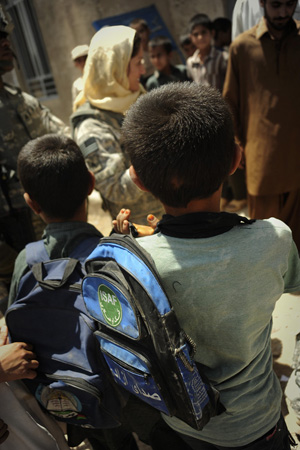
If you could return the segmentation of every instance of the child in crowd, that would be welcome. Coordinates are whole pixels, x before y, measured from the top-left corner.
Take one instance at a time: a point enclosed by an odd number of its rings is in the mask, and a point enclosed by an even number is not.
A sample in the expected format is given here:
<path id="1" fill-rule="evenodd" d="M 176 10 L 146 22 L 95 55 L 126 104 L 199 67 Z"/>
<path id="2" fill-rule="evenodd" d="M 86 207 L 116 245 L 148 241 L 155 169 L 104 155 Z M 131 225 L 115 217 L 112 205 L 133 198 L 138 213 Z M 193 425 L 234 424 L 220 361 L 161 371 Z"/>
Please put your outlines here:
<path id="1" fill-rule="evenodd" d="M 190 35 L 184 35 L 180 36 L 180 45 L 182 49 L 185 53 L 186 57 L 187 58 L 192 56 L 196 50 L 196 48 L 194 44 L 192 42 L 190 38 Z"/>
<path id="2" fill-rule="evenodd" d="M 197 431 L 176 418 L 163 416 L 166 422 L 184 438 L 191 448 L 199 450 L 228 449 L 288 449 L 295 444 L 287 429 L 281 413 L 281 386 L 272 368 L 271 340 L 272 314 L 276 302 L 284 292 L 300 291 L 300 260 L 290 229 L 282 222 L 274 218 L 254 221 L 234 214 L 220 212 L 220 199 L 223 180 L 237 169 L 240 161 L 240 149 L 235 144 L 231 114 L 225 102 L 217 91 L 207 86 L 200 86 L 194 83 L 171 83 L 142 96 L 128 111 L 123 126 L 123 143 L 131 159 L 131 177 L 141 189 L 148 190 L 163 203 L 166 213 L 151 236 L 139 238 L 139 244 L 151 254 L 181 326 L 197 345 L 195 358 L 207 377 L 217 388 L 226 411 L 210 420 L 203 430 Z M 122 220 L 114 226 L 122 232 Z M 122 210 L 123 215 L 128 218 L 129 210 Z"/>
<path id="3" fill-rule="evenodd" d="M 183 65 L 177 65 L 175 66 L 171 64 L 172 53 L 173 49 L 171 41 L 167 37 L 163 36 L 157 36 L 149 41 L 149 50 L 150 58 L 151 62 L 156 69 L 153 75 L 149 77 L 146 83 L 146 89 L 149 91 L 162 85 L 166 84 L 170 82 L 183 81 L 187 81 L 188 79 L 186 71 L 186 67 Z"/>
<path id="4" fill-rule="evenodd" d="M 102 234 L 92 225 L 87 222 L 87 198 L 93 190 L 95 181 L 93 173 L 88 170 L 81 152 L 77 145 L 73 140 L 66 137 L 55 135 L 47 135 L 28 142 L 18 155 L 18 169 L 19 177 L 25 192 L 24 197 L 26 202 L 31 209 L 47 223 L 43 237 L 45 247 L 50 259 L 66 257 L 85 239 L 94 236 L 101 238 Z M 106 430 L 98 430 L 68 426 L 69 445 L 78 445 L 83 439 L 88 438 L 94 449 L 117 450 L 138 450 L 132 431 L 136 432 L 140 439 L 152 445 L 153 450 L 159 450 L 165 438 L 171 442 L 172 448 L 179 450 L 184 449 L 185 443 L 181 445 L 177 435 L 162 421 L 159 413 L 132 395 L 123 409 L 124 422 L 120 427 Z M 17 256 L 9 297 L 9 304 L 14 303 L 21 277 L 29 270 L 26 260 L 26 248 Z"/>
<path id="5" fill-rule="evenodd" d="M 215 47 L 219 50 L 224 51 L 224 47 L 229 47 L 231 43 L 231 21 L 228 19 L 224 17 L 219 17 L 221 18 L 217 18 L 213 21 L 214 39 L 214 43 Z"/>
<path id="6" fill-rule="evenodd" d="M 71 52 L 71 57 L 75 67 L 78 68 L 81 73 L 81 75 L 73 82 L 72 87 L 71 94 L 72 92 L 72 103 L 74 103 L 76 98 L 78 95 L 83 89 L 83 73 L 88 53 L 89 48 L 88 45 L 84 44 L 85 45 L 80 45 L 75 47 Z"/>
<path id="7" fill-rule="evenodd" d="M 40 216 L 47 225 L 43 237 L 48 254 L 50 259 L 65 257 L 69 255 L 81 241 L 90 236 L 99 236 L 99 240 L 103 236 L 95 227 L 87 223 L 87 197 L 93 190 L 95 181 L 94 176 L 87 168 L 81 152 L 76 143 L 72 140 L 66 137 L 55 135 L 47 135 L 28 142 L 18 155 L 18 174 L 25 192 L 24 197 L 27 204 L 36 214 Z M 26 263 L 26 250 L 23 250 L 17 257 L 9 295 L 9 305 L 15 300 L 20 279 L 29 269 Z"/>
<path id="8" fill-rule="evenodd" d="M 191 40 L 197 49 L 193 55 L 187 59 L 187 72 L 189 77 L 194 81 L 201 84 L 210 85 L 222 92 L 224 82 L 227 68 L 228 56 L 228 52 L 217 50 L 213 45 L 213 38 L 214 36 L 213 25 L 208 16 L 204 14 L 197 14 L 189 21 L 189 29 Z"/>
<path id="9" fill-rule="evenodd" d="M 147 79 L 153 74 L 154 70 L 150 57 L 148 45 L 151 31 L 148 25 L 147 21 L 141 18 L 135 18 L 130 22 L 130 27 L 136 30 L 141 39 L 143 50 L 144 65 L 146 73 L 141 77 L 141 83 L 145 86 Z"/>

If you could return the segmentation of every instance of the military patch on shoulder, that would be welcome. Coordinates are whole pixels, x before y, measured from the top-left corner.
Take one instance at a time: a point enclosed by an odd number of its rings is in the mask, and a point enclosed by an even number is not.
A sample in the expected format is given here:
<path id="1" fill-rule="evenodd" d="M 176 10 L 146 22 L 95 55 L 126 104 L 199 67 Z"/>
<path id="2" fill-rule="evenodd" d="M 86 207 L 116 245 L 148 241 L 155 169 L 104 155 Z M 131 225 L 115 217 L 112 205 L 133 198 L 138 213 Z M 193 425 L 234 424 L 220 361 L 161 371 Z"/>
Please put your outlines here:
<path id="1" fill-rule="evenodd" d="M 80 148 L 85 158 L 90 154 L 98 149 L 98 147 L 96 139 L 94 137 L 90 137 L 79 145 Z"/>

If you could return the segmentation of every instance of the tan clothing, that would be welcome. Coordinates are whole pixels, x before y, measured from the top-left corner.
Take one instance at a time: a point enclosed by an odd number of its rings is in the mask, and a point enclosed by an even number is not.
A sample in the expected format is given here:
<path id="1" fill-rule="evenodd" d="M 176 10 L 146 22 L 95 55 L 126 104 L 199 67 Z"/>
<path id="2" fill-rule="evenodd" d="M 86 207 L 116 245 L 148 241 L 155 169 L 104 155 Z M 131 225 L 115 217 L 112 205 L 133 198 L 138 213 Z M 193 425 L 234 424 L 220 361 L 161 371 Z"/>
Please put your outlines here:
<path id="1" fill-rule="evenodd" d="M 285 194 L 264 196 L 248 196 L 248 204 L 250 217 L 258 219 L 262 219 L 268 217 L 275 217 L 287 223 L 292 230 L 293 234 L 293 239 L 300 251 L 300 228 L 299 224 L 300 220 L 300 189 Z"/>
<path id="2" fill-rule="evenodd" d="M 263 18 L 259 24 L 239 36 L 231 45 L 226 79 L 223 94 L 230 104 L 235 118 L 237 136 L 245 150 L 247 186 L 249 194 L 253 196 L 262 196 L 280 194 L 300 189 L 300 130 L 299 115 L 300 93 L 300 23 L 292 21 L 289 33 L 281 42 L 271 39 Z"/>

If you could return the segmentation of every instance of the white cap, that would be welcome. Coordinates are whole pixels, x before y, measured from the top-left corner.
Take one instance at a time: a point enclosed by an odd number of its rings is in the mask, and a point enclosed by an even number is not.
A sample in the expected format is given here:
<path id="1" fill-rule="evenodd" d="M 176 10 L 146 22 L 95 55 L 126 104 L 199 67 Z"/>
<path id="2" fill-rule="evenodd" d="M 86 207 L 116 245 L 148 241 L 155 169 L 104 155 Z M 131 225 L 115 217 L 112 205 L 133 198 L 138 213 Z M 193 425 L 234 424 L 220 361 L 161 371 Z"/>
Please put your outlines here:
<path id="1" fill-rule="evenodd" d="M 88 54 L 89 46 L 87 45 L 78 45 L 80 46 L 76 46 L 71 52 L 71 57 L 73 61 L 82 56 L 86 56 Z"/>

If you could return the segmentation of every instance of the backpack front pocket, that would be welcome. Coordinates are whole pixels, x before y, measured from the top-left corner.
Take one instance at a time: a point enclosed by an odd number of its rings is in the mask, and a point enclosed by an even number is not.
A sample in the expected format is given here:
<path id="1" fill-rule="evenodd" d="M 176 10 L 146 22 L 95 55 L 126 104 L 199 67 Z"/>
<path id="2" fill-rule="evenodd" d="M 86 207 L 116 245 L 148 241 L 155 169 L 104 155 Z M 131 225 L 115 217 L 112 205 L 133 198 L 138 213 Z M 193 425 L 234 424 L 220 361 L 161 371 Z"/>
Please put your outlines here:
<path id="1" fill-rule="evenodd" d="M 126 348 L 123 344 L 119 344 L 115 341 L 106 339 L 107 337 L 102 336 L 100 332 L 96 332 L 95 335 L 99 342 L 101 350 L 113 377 L 116 382 L 128 391 L 167 415 L 171 415 L 169 408 L 164 400 L 161 392 L 163 388 L 161 383 L 159 371 L 155 371 L 147 355 L 141 353 L 141 352 Z M 164 394 L 164 398 L 168 397 Z"/>

